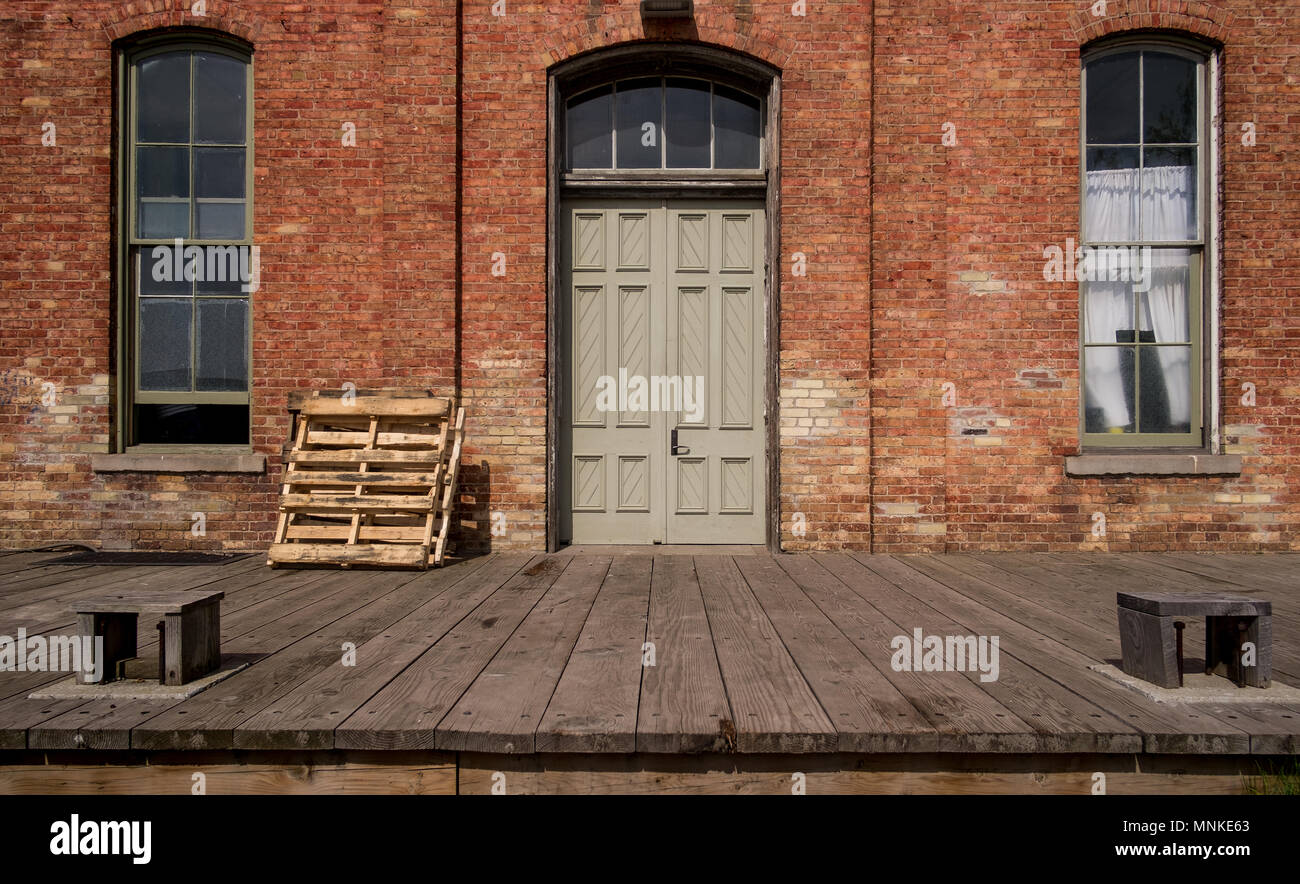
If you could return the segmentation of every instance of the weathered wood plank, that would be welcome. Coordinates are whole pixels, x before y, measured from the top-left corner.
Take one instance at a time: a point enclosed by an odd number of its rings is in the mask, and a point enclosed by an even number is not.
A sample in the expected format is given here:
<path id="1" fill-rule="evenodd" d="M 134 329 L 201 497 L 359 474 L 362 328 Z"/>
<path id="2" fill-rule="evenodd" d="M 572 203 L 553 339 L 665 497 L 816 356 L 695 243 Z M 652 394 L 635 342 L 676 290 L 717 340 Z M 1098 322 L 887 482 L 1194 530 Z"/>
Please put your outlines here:
<path id="1" fill-rule="evenodd" d="M 3 575 L 0 579 L 0 607 L 11 607 L 10 601 L 21 592 L 53 587 L 59 584 L 87 576 L 94 573 L 91 569 L 97 567 L 90 565 L 48 565 L 29 568 Z"/>
<path id="2" fill-rule="evenodd" d="M 1136 556 L 1092 556 L 1040 556 L 1035 559 L 1047 574 L 1067 575 L 1081 585 L 1092 615 L 1110 622 L 1115 592 L 1127 590 L 1151 590 L 1179 592 L 1224 590 L 1225 584 L 1188 574 L 1186 582 L 1182 578 L 1183 574 L 1139 561 Z M 1283 612 L 1290 603 L 1286 597 L 1245 586 L 1233 586 L 1232 591 L 1246 596 L 1255 595 L 1274 603 L 1274 637 L 1272 670 L 1284 678 L 1300 679 L 1300 621 L 1294 616 L 1288 617 Z M 1185 632 L 1185 654 L 1203 656 L 1205 651 L 1203 620 Z M 1085 559 L 1088 564 L 1078 564 L 1078 559 Z M 1105 604 L 1098 604 L 1101 597 L 1106 599 Z"/>
<path id="3" fill-rule="evenodd" d="M 230 618 L 226 628 L 243 632 L 226 643 L 226 653 L 233 656 L 275 652 L 320 627 L 381 597 L 389 596 L 416 575 L 400 574 L 392 581 L 372 581 L 359 588 L 344 581 L 322 581 L 276 598 L 261 606 L 253 606 Z M 119 702 L 92 700 L 74 710 L 29 728 L 28 747 L 48 749 L 75 748 L 126 748 L 134 746 L 130 731 L 181 704 L 176 702 L 132 701 Z M 263 675 L 272 667 L 255 664 L 241 674 L 241 687 L 250 690 L 257 681 L 249 675 Z M 194 699 L 209 697 L 210 692 L 235 683 L 233 678 L 197 695 Z M 271 688 L 290 688 L 283 677 L 278 681 L 272 680 Z M 205 746 L 191 735 L 190 748 L 201 748 Z M 317 600 L 315 605 L 300 596 L 309 591 Z M 339 657 L 338 645 L 327 646 L 335 658 Z M 410 599 L 399 597 L 400 604 L 408 604 Z M 372 627 L 378 629 L 390 621 L 385 621 Z M 324 664 L 324 660 L 316 660 L 317 667 Z M 271 657 L 279 663 L 283 658 Z"/>
<path id="4" fill-rule="evenodd" d="M 367 574 L 364 582 L 357 581 L 354 574 L 335 572 L 319 584 L 319 590 L 330 594 L 323 600 L 262 623 L 227 643 L 228 653 L 265 655 L 246 670 L 140 725 L 132 732 L 132 748 L 157 749 L 226 749 L 234 747 L 234 729 L 317 673 L 342 661 L 345 641 L 360 645 L 399 620 L 429 597 L 428 574 L 412 572 L 379 572 Z"/>
<path id="5" fill-rule="evenodd" d="M 424 568 L 428 560 L 428 549 L 423 546 L 405 546 L 374 544 L 325 544 L 282 543 L 271 545 L 268 551 L 268 561 L 278 564 L 332 564 Z"/>
<path id="6" fill-rule="evenodd" d="M 897 753 L 870 755 L 821 754 L 759 755 L 683 755 L 511 756 L 464 753 L 459 758 L 459 792 L 466 795 L 731 795 L 792 795 L 797 785 L 806 795 L 993 794 L 1030 795 L 1091 795 L 1097 783 L 1094 774 L 1104 774 L 1106 795 L 1149 794 L 1171 795 L 1243 794 L 1246 778 L 1257 772 L 1250 758 L 1209 756 L 1059 755 Z"/>
<path id="7" fill-rule="evenodd" d="M 528 554 L 514 553 L 476 559 L 432 574 L 421 580 L 431 598 L 356 649 L 355 666 L 330 665 L 235 727 L 234 746 L 243 749 L 333 749 L 335 728 L 441 638 L 492 593 L 514 576 L 529 560 Z"/>
<path id="8" fill-rule="evenodd" d="M 891 642 L 899 635 L 909 638 L 916 618 L 910 610 L 891 616 L 884 602 L 877 603 L 881 596 L 896 593 L 897 589 L 844 554 L 781 557 L 778 561 L 806 593 L 869 659 L 879 661 L 877 667 L 926 718 L 934 732 L 929 738 L 916 737 L 912 741 L 913 751 L 1028 751 L 1038 744 L 1032 728 L 1014 713 L 960 673 L 893 670 Z M 905 630 L 900 618 L 912 626 Z"/>
<path id="9" fill-rule="evenodd" d="M 837 749 L 846 752 L 875 752 L 898 751 L 907 748 L 909 736 L 933 730 L 927 721 L 878 669 L 800 589 L 769 555 L 736 558 L 736 565 L 838 733 Z"/>
<path id="10" fill-rule="evenodd" d="M 302 416 L 339 417 L 438 418 L 448 416 L 451 402 L 445 398 L 399 398 L 383 396 L 354 396 L 344 401 L 342 397 L 319 397 L 302 399 L 300 412 Z"/>
<path id="11" fill-rule="evenodd" d="M 785 752 L 832 751 L 839 738 L 830 720 L 730 557 L 698 556 L 695 560 L 695 567 L 713 635 L 726 691 L 736 718 L 734 722 L 736 749 L 742 752 Z"/>
<path id="12" fill-rule="evenodd" d="M 567 558 L 541 555 L 489 597 L 438 642 L 335 729 L 336 748 L 372 749 L 433 749 L 435 728 L 570 562 Z"/>
<path id="13" fill-rule="evenodd" d="M 296 572 L 280 575 L 274 584 L 269 580 L 241 589 L 238 583 L 222 580 L 207 585 L 228 592 L 229 596 L 223 603 L 223 640 L 238 633 L 237 627 L 250 615 L 230 617 L 237 611 L 298 589 L 300 596 L 311 591 L 299 589 L 307 584 L 318 582 L 328 575 L 324 572 Z M 0 676 L 0 697 L 24 696 L 36 688 L 65 678 L 66 674 L 42 672 L 2 672 Z M 146 619 L 137 625 L 137 651 L 142 654 L 157 653 L 157 634 L 153 621 Z M 75 622 L 47 630 L 43 634 L 47 636 L 56 632 L 70 634 L 75 628 Z M 265 619 L 265 614 L 259 611 L 255 616 L 259 623 Z M 266 571 L 272 576 L 277 572 Z"/>
<path id="14" fill-rule="evenodd" d="M 646 639 L 654 648 L 656 664 L 643 670 L 637 719 L 636 750 L 654 753 L 724 752 L 735 748 L 734 719 L 725 690 L 712 634 L 695 570 L 694 557 L 684 556 L 654 557 Z"/>
<path id="15" fill-rule="evenodd" d="M 607 557 L 587 557 L 573 562 L 546 592 L 438 726 L 434 743 L 438 749 L 514 753 L 533 753 L 535 746 L 535 733 L 613 560 Z"/>
<path id="16" fill-rule="evenodd" d="M 37 552 L 8 552 L 0 551 L 0 576 L 10 575 L 27 570 L 41 568 L 40 563 L 61 555 L 59 551 Z M 68 567 L 66 566 L 52 566 L 56 567 Z M 1 586 L 4 581 L 0 581 Z"/>
<path id="17" fill-rule="evenodd" d="M 974 602 L 939 582 L 913 571 L 918 579 L 907 579 L 899 589 L 919 601 L 962 621 L 968 627 L 997 630 L 1008 647 L 1014 648 L 1016 657 L 1042 674 L 1058 682 L 1143 734 L 1143 749 L 1153 753 L 1249 753 L 1249 737 L 1243 730 L 1226 724 L 1209 714 L 1176 709 L 1147 700 L 1088 668 L 1092 661 L 1066 644 L 1027 628 L 1013 620 Z M 898 563 L 878 565 L 871 557 L 871 569 L 882 576 L 897 571 Z"/>
<path id="18" fill-rule="evenodd" d="M 1142 745 L 1139 733 L 1100 707 L 1080 697 L 1025 662 L 1006 644 L 999 645 L 997 674 L 977 672 L 966 660 L 965 677 L 1008 709 L 1033 730 L 1035 751 L 1064 752 L 1116 752 L 1139 751 Z M 920 628 L 924 635 L 937 635 L 946 644 L 950 635 L 956 642 L 969 635 L 973 641 L 1003 639 L 991 624 L 950 616 L 944 608 L 932 602 L 918 603 L 917 587 L 937 582 L 912 566 L 918 558 L 926 562 L 928 557 L 853 556 L 864 566 L 902 591 L 872 601 L 897 621 L 911 613 L 916 619 L 911 629 Z"/>
<path id="19" fill-rule="evenodd" d="M 286 494 L 281 497 L 281 508 L 298 512 L 311 512 L 332 513 L 341 511 L 382 513 L 386 512 L 424 514 L 432 511 L 436 502 L 428 493 L 418 495 L 398 495 Z"/>
<path id="20" fill-rule="evenodd" d="M 645 557 L 620 556 L 614 559 L 534 735 L 536 752 L 632 752 L 636 750 L 636 724 L 653 568 L 658 567 L 656 560 Z"/>
<path id="21" fill-rule="evenodd" d="M 195 774 L 203 774 L 204 795 L 455 795 L 458 789 L 455 756 L 432 754 L 419 760 L 360 760 L 295 752 L 294 756 L 270 761 L 214 761 L 201 757 L 189 762 L 177 758 L 166 764 L 75 764 L 71 763 L 0 765 L 0 795 L 191 795 L 196 784 Z"/>

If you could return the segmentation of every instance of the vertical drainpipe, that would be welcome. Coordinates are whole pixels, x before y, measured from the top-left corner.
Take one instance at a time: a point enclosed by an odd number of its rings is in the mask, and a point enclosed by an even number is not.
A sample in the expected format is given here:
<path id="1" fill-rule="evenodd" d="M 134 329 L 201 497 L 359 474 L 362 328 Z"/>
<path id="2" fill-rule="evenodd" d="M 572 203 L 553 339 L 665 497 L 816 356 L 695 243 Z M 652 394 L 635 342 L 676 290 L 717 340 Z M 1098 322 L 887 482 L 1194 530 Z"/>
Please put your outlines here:
<path id="1" fill-rule="evenodd" d="M 461 405 L 463 378 L 462 372 L 463 256 L 463 56 L 463 0 L 457 0 L 455 33 L 456 47 L 455 80 L 456 84 L 454 160 L 455 164 L 454 181 L 455 194 L 454 229 L 454 345 L 453 351 L 454 397 L 457 404 Z"/>

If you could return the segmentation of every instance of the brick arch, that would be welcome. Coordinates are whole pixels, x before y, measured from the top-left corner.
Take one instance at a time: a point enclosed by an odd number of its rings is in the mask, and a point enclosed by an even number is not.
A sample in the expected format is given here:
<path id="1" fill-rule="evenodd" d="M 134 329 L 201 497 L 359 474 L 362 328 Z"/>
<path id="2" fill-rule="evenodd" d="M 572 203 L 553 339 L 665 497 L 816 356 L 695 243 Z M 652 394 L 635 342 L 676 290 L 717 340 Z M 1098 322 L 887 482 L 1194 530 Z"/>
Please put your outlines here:
<path id="1" fill-rule="evenodd" d="M 1218 44 L 1226 43 L 1231 29 L 1232 13 L 1211 3 L 1192 0 L 1107 0 L 1106 14 L 1099 17 L 1092 15 L 1092 0 L 1081 0 L 1081 8 L 1071 14 L 1070 25 L 1081 46 L 1101 38 L 1127 32 L 1142 31 L 1174 31 L 1196 36 Z"/>
<path id="2" fill-rule="evenodd" d="M 100 15 L 100 24 L 110 43 L 137 34 L 161 29 L 185 27 L 219 32 L 236 36 L 256 46 L 261 30 L 261 24 L 250 10 L 225 0 L 206 0 L 205 15 L 199 16 L 192 14 L 193 0 L 155 0 L 151 2 L 126 3 L 116 6 Z"/>
<path id="3" fill-rule="evenodd" d="M 630 4 L 612 12 L 591 18 L 548 35 L 545 42 L 543 65 L 549 67 L 591 51 L 622 44 L 651 41 L 704 44 L 732 50 L 758 59 L 781 71 L 786 67 L 796 48 L 795 43 L 771 28 L 754 26 L 748 20 L 721 9 L 696 7 L 694 20 L 690 22 L 653 20 L 648 23 L 642 21 L 637 4 Z"/>

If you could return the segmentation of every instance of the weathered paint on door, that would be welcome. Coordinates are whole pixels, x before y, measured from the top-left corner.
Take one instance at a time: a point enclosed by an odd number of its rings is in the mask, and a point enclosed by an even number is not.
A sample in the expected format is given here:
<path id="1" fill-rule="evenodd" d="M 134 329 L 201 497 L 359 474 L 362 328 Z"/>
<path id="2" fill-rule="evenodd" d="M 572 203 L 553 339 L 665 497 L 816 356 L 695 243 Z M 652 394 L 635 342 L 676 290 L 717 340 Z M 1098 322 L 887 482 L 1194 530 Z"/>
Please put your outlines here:
<path id="1" fill-rule="evenodd" d="M 567 202 L 561 216 L 563 375 L 560 452 L 560 539 L 580 543 L 764 543 L 765 476 L 764 427 L 764 213 L 761 203 L 749 201 L 587 200 Z"/>

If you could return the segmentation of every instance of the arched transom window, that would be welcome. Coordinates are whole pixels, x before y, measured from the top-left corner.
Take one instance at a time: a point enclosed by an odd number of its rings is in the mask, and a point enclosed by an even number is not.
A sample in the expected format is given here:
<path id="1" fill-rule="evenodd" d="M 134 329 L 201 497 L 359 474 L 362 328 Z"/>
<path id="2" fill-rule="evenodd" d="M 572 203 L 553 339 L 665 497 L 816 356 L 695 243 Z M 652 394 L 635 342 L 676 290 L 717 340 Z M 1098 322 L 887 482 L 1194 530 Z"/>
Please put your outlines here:
<path id="1" fill-rule="evenodd" d="M 763 164 L 763 99 L 727 85 L 700 78 L 663 76 L 624 79 L 583 91 L 566 103 L 566 169 L 640 169 L 757 170 Z"/>

